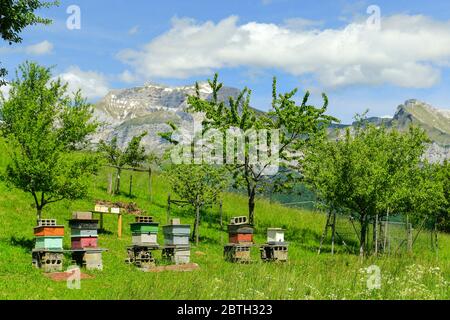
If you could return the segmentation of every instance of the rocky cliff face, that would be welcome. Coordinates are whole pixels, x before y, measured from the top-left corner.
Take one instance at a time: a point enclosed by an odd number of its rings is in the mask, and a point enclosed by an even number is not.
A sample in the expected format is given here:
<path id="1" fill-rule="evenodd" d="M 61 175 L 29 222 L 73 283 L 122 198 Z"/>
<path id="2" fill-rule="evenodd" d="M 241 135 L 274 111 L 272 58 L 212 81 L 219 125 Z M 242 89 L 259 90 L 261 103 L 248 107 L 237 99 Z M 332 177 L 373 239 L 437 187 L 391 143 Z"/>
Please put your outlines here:
<path id="1" fill-rule="evenodd" d="M 157 134 L 169 130 L 167 122 L 171 121 L 181 126 L 188 126 L 192 123 L 194 115 L 187 113 L 187 96 L 195 93 L 195 86 L 172 87 L 160 85 L 149 84 L 142 87 L 112 91 L 95 106 L 95 117 L 106 124 L 94 138 L 94 143 L 101 139 L 110 140 L 115 134 L 121 147 L 128 143 L 132 137 L 146 131 L 148 135 L 142 140 L 148 151 L 155 152 L 162 152 L 169 144 Z M 403 104 L 399 105 L 394 117 L 390 119 L 373 117 L 369 119 L 371 123 L 378 125 L 384 124 L 391 127 L 396 127 L 402 130 L 406 130 L 410 124 L 418 125 L 426 130 L 433 142 L 427 153 L 427 158 L 432 161 L 441 161 L 445 159 L 450 159 L 450 110 L 440 110 L 417 100 L 408 100 Z M 222 101 L 227 101 L 229 96 L 236 98 L 240 92 L 237 88 L 223 87 L 218 98 Z M 206 99 L 211 98 L 212 91 L 207 83 L 200 83 L 200 90 L 201 96 Z M 343 128 L 347 125 L 332 126 Z"/>
<path id="2" fill-rule="evenodd" d="M 187 96 L 195 93 L 195 86 L 171 87 L 166 86 L 149 84 L 142 87 L 112 91 L 99 102 L 95 107 L 94 112 L 94 116 L 105 124 L 94 138 L 92 142 L 96 143 L 101 139 L 108 140 L 116 135 L 120 146 L 123 147 L 130 141 L 132 137 L 141 133 L 146 130 L 149 134 L 142 140 L 147 150 L 154 152 L 160 152 L 167 146 L 167 142 L 159 137 L 158 133 L 171 129 L 166 123 L 170 121 L 179 125 L 190 123 L 193 121 L 193 116 L 186 111 L 187 106 Z M 219 96 L 219 100 L 226 100 L 230 96 L 237 97 L 239 93 L 239 89 L 224 87 Z M 207 99 L 211 97 L 212 91 L 207 83 L 200 83 L 200 93 L 203 98 Z"/>

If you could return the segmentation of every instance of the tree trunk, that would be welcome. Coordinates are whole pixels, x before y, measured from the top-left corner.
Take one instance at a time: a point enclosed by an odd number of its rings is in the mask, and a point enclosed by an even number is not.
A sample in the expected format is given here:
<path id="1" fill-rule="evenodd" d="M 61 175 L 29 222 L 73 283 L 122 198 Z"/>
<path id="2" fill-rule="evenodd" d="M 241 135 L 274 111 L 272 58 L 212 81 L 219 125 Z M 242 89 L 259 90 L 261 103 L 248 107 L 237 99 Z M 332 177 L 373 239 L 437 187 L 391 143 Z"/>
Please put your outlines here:
<path id="1" fill-rule="evenodd" d="M 365 215 L 361 217 L 360 221 L 361 225 L 360 240 L 360 256 L 361 258 L 364 257 L 365 251 L 366 242 L 367 224 L 366 219 L 366 215 Z"/>
<path id="2" fill-rule="evenodd" d="M 39 206 L 36 208 L 37 212 L 36 216 L 37 218 L 37 224 L 35 225 L 39 225 L 39 221 L 41 220 L 42 216 L 42 208 L 43 207 Z"/>
<path id="3" fill-rule="evenodd" d="M 249 219 L 249 223 L 252 225 L 254 225 L 254 218 L 255 200 L 256 192 L 254 186 L 249 193 L 248 203 Z"/>

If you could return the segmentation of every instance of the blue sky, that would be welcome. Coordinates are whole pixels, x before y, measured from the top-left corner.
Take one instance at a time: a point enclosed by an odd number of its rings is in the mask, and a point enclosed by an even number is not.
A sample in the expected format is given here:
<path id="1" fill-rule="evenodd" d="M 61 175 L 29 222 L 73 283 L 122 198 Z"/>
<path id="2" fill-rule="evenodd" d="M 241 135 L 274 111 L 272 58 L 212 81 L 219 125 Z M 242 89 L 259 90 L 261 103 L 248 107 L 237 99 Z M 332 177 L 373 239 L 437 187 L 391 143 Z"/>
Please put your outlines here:
<path id="1" fill-rule="evenodd" d="M 54 66 L 54 73 L 69 82 L 72 88 L 81 87 L 90 100 L 96 101 L 110 89 L 138 86 L 148 82 L 183 85 L 207 79 L 217 71 L 225 85 L 241 88 L 247 86 L 253 90 L 253 106 L 266 111 L 270 104 L 272 76 L 277 76 L 281 92 L 297 87 L 302 92 L 307 89 L 312 92 L 312 102 L 320 104 L 320 92 L 327 92 L 330 102 L 329 112 L 346 122 L 351 121 L 354 114 L 369 108 L 371 116 L 393 115 L 397 106 L 411 97 L 422 100 L 440 108 L 450 108 L 450 1 L 366 1 L 326 0 L 318 2 L 291 0 L 229 0 L 220 2 L 201 0 L 184 1 L 112 0 L 62 1 L 60 7 L 43 10 L 41 14 L 54 20 L 54 25 L 30 27 L 22 33 L 23 44 L 10 46 L 5 43 L 0 45 L 0 61 L 12 72 L 23 60 L 33 60 L 48 66 Z M 77 5 L 81 11 L 81 30 L 69 30 L 66 25 L 69 15 L 66 11 L 70 5 Z M 368 20 L 377 18 L 372 11 L 368 15 L 367 8 L 375 4 L 380 10 L 379 28 L 368 25 Z"/>

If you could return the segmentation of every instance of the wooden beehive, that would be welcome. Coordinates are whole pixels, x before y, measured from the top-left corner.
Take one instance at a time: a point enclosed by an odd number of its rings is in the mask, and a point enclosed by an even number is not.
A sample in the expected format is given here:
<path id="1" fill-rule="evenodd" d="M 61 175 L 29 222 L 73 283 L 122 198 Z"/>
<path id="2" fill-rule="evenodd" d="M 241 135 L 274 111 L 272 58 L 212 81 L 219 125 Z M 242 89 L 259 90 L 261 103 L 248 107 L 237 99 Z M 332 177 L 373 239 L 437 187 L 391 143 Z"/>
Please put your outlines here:
<path id="1" fill-rule="evenodd" d="M 236 233 L 245 234 L 252 234 L 254 233 L 254 229 L 250 226 L 245 224 L 246 225 L 237 225 L 232 224 L 228 225 L 228 233 L 231 234 L 238 234 Z"/>
<path id="2" fill-rule="evenodd" d="M 77 220 L 92 220 L 93 218 L 93 213 L 91 212 L 73 212 L 72 215 L 72 219 Z"/>
<path id="3" fill-rule="evenodd" d="M 158 233 L 158 227 L 159 223 L 154 222 L 150 222 L 148 223 L 132 223 L 130 224 L 130 228 L 131 232 L 136 234 L 147 233 Z"/>
<path id="4" fill-rule="evenodd" d="M 64 226 L 58 226 L 54 225 L 56 226 L 39 226 L 34 228 L 34 235 L 37 236 L 64 236 Z"/>
<path id="5" fill-rule="evenodd" d="M 157 234 L 153 233 L 137 233 L 132 235 L 132 243 L 133 245 L 142 246 L 148 245 L 157 244 Z"/>
<path id="6" fill-rule="evenodd" d="M 188 246 L 189 244 L 190 229 L 190 225 L 183 224 L 173 224 L 171 225 L 167 225 L 163 226 L 164 242 L 165 245 L 174 246 Z"/>
<path id="7" fill-rule="evenodd" d="M 98 237 L 98 231 L 95 229 L 90 230 L 76 229 L 72 229 L 71 232 L 71 236 L 74 237 Z"/>
<path id="8" fill-rule="evenodd" d="M 268 228 L 267 231 L 267 243 L 269 244 L 284 243 L 284 235 L 285 231 L 283 229 L 279 228 Z"/>
<path id="9" fill-rule="evenodd" d="M 63 247 L 63 237 L 61 236 L 40 236 L 35 238 L 35 249 L 50 250 L 61 250 Z"/>
<path id="10" fill-rule="evenodd" d="M 78 249 L 93 248 L 97 248 L 98 246 L 98 237 L 71 237 L 71 243 L 72 249 Z"/>
<path id="11" fill-rule="evenodd" d="M 246 234 L 236 233 L 238 234 L 229 234 L 229 241 L 230 243 L 241 244 L 252 244 L 253 242 L 253 234 L 250 233 Z"/>
<path id="12" fill-rule="evenodd" d="M 99 223 L 98 225 L 99 220 L 98 219 L 86 220 L 71 219 L 70 221 L 69 219 L 69 224 L 70 228 L 74 229 L 83 230 L 97 230 L 99 227 Z"/>

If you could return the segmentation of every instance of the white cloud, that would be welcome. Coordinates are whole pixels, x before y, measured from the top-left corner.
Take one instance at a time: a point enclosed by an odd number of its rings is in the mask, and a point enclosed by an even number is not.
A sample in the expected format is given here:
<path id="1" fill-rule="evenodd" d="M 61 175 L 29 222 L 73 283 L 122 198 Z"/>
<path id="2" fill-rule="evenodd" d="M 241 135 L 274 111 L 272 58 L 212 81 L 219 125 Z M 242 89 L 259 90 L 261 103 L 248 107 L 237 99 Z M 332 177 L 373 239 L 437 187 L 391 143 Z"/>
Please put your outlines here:
<path id="1" fill-rule="evenodd" d="M 25 47 L 24 51 L 28 54 L 33 55 L 42 55 L 51 53 L 53 49 L 53 44 L 50 42 L 46 40 L 45 41 L 32 45 Z"/>
<path id="2" fill-rule="evenodd" d="M 8 99 L 9 95 L 10 85 L 6 84 L 7 85 L 0 86 L 0 89 L 1 95 L 2 93 L 5 99 Z"/>
<path id="3" fill-rule="evenodd" d="M 120 81 L 127 83 L 132 83 L 136 82 L 140 80 L 137 76 L 128 70 L 126 70 L 120 74 L 118 78 L 119 78 Z"/>
<path id="4" fill-rule="evenodd" d="M 133 35 L 137 33 L 138 33 L 139 29 L 139 26 L 135 26 L 131 28 L 128 32 L 129 35 Z"/>
<path id="5" fill-rule="evenodd" d="M 109 87 L 108 82 L 105 76 L 101 74 L 94 71 L 83 71 L 77 66 L 71 66 L 63 73 L 57 76 L 63 81 L 68 83 L 70 92 L 74 92 L 81 89 L 82 95 L 90 100 L 102 97 L 106 95 L 109 91 Z"/>
<path id="6" fill-rule="evenodd" d="M 49 54 L 53 51 L 53 47 L 54 47 L 52 43 L 46 40 L 32 45 L 20 47 L 6 46 L 8 47 L 0 47 L 0 53 L 8 54 L 11 53 L 24 53 L 28 55 L 42 55 Z"/>
<path id="7" fill-rule="evenodd" d="M 306 20 L 297 20 L 297 27 L 287 24 L 279 25 L 275 24 L 252 22 L 239 25 L 237 17 L 231 16 L 217 23 L 210 22 L 199 23 L 191 19 L 173 19 L 171 29 L 153 40 L 139 50 L 128 49 L 120 52 L 117 58 L 133 67 L 136 74 L 148 80 L 155 77 L 166 78 L 183 78 L 208 75 L 221 68 L 242 67 L 268 69 L 274 68 L 296 76 L 312 75 L 322 84 L 329 87 L 359 84 L 391 84 L 403 87 L 421 88 L 433 86 L 439 81 L 442 68 L 447 68 L 450 60 L 450 22 L 442 22 L 420 15 L 395 15 L 382 19 L 381 30 L 377 31 L 363 23 L 352 22 L 342 28 L 334 29 L 309 30 L 304 28 Z"/>

